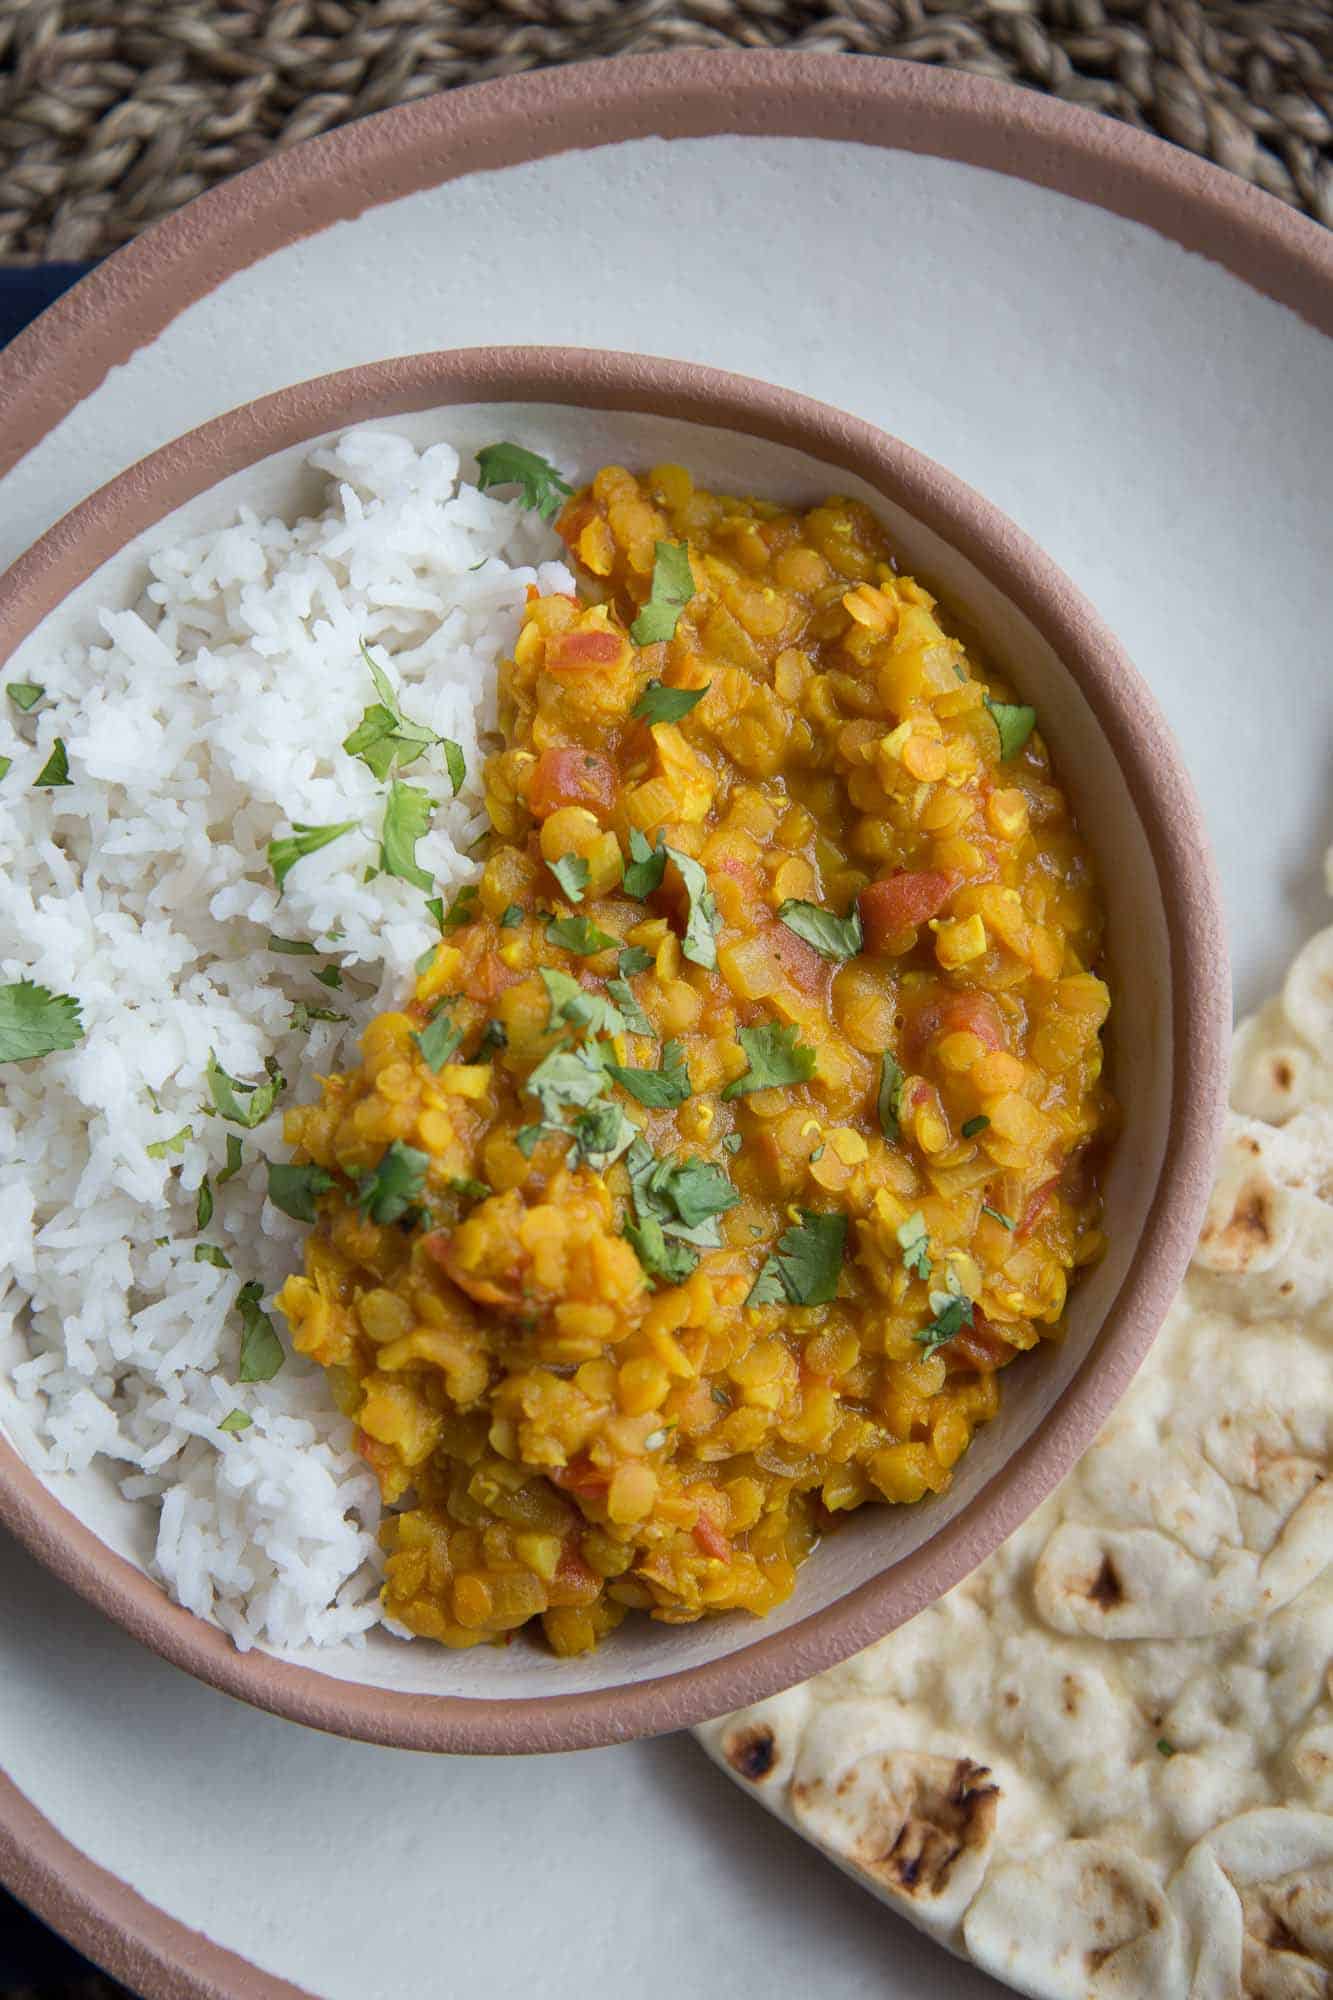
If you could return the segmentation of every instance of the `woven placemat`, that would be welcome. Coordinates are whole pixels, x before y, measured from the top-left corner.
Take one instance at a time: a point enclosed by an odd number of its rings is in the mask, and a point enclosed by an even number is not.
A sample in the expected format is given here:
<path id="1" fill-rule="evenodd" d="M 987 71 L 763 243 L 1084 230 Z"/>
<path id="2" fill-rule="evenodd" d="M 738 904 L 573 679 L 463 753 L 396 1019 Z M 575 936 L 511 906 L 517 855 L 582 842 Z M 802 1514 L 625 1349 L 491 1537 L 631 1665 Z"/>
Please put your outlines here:
<path id="1" fill-rule="evenodd" d="M 1327 0 L 922 0 L 421 0 L 0 0 L 0 260 L 88 259 L 108 252 L 212 184 L 276 150 L 367 113 L 470 81 L 576 60 L 680 48 L 782 48 L 890 55 L 1012 80 L 1103 111 L 1187 147 L 1333 226 L 1333 4 Z"/>

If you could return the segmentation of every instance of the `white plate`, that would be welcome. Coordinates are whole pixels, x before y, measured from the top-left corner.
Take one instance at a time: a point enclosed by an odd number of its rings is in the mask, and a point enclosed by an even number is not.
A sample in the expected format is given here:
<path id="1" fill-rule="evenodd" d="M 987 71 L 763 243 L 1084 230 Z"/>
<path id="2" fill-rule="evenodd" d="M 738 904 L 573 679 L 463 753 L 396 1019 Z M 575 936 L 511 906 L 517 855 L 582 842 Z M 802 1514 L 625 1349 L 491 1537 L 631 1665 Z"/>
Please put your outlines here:
<path id="1" fill-rule="evenodd" d="M 0 552 L 7 561 L 76 499 L 155 445 L 248 396 L 382 354 L 497 340 L 631 346 L 742 369 L 846 406 L 916 445 L 982 489 L 1050 551 L 1114 626 L 1158 693 L 1190 759 L 1222 862 L 1241 1005 L 1250 1005 L 1321 912 L 1333 718 L 1333 338 L 1229 270 L 1170 239 L 1204 243 L 1281 289 L 1302 276 L 1305 310 L 1333 314 L 1333 261 L 1315 230 L 1161 147 L 1015 92 L 865 63 L 785 57 L 727 68 L 735 114 L 701 105 L 697 125 L 745 136 L 633 137 L 624 79 L 632 77 L 648 135 L 701 74 L 689 61 L 617 64 L 605 117 L 584 73 L 585 149 L 534 157 L 578 87 L 563 72 L 400 115 L 450 125 L 451 164 L 390 201 L 372 175 L 359 195 L 371 207 L 223 277 L 92 390 L 5 480 Z M 823 2000 L 998 1994 L 884 1914 L 736 1795 L 684 1739 L 538 1762 L 433 1760 L 313 1736 L 233 1704 L 137 1650 L 7 1544 L 0 1548 L 0 1758 L 42 1820 L 0 1795 L 0 1868 L 149 1993 L 274 1996 L 282 1979 L 328 2000 L 393 2000 L 465 1987 L 478 2000 L 529 1990 L 556 2000 L 656 2000 L 711 1984 L 742 2000 L 815 1988 Z M 76 306 L 81 364 L 116 358 L 133 286 L 103 319 L 92 288 Z M 254 228 L 308 198 L 297 162 L 265 173 Z M 170 253 L 208 273 L 208 202 L 168 226 Z M 356 134 L 324 153 L 330 172 L 368 156 Z M 467 173 L 469 132 L 485 126 L 484 170 Z M 38 367 L 25 392 L 55 394 Z M 93 1883 L 79 1855 L 112 1872 Z"/>

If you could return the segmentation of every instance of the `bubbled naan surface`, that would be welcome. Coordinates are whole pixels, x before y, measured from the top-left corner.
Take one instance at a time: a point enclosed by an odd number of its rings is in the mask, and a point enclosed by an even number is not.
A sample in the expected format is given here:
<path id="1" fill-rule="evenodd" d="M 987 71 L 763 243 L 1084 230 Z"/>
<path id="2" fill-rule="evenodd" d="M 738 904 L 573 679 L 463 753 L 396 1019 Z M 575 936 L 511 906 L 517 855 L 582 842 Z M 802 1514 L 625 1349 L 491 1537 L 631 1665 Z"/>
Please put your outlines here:
<path id="1" fill-rule="evenodd" d="M 1012 1539 L 953 1592 L 876 1646 L 811 1683 L 699 1731 L 712 1756 L 832 1859 L 941 1942 L 1025 1994 L 1071 2000 L 1333 2000 L 1333 1413 L 1333 927 L 1303 949 L 1277 998 L 1236 1032 L 1230 1119 L 1212 1201 L 1189 1276 L 1155 1347 L 1124 1401 L 1073 1473 Z"/>

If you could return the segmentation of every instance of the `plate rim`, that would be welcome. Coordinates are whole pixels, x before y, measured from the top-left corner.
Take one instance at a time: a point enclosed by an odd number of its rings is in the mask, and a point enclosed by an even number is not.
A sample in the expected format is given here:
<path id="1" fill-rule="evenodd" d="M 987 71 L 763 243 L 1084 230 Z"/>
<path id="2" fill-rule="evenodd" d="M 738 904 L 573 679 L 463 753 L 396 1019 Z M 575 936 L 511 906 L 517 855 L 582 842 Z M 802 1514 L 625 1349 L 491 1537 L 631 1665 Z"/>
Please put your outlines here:
<path id="1" fill-rule="evenodd" d="M 418 188 L 485 169 L 660 133 L 661 122 L 635 115 L 645 91 L 628 88 L 632 74 L 656 92 L 705 99 L 697 135 L 756 131 L 756 113 L 784 135 L 838 137 L 985 166 L 1066 193 L 1071 159 L 1081 167 L 1080 200 L 1150 226 L 1167 239 L 1211 257 L 1238 278 L 1333 337 L 1333 239 L 1315 224 L 1210 164 L 1102 116 L 1014 86 L 879 58 L 780 53 L 720 52 L 625 58 L 470 86 L 379 114 L 260 164 L 161 222 L 90 274 L 15 339 L 0 361 L 8 411 L 23 410 L 32 422 L 0 431 L 0 472 L 7 471 L 120 361 L 162 330 L 185 304 L 277 244 L 246 238 L 244 210 L 264 202 L 297 210 L 283 241 L 294 241 L 338 219 L 299 220 L 301 186 L 345 172 L 354 184 L 396 120 L 404 150 L 421 154 Z M 227 1947 L 213 1945 L 79 1850 L 8 1779 L 0 1779 L 0 1879 L 93 1958 L 156 2000 L 309 2000 L 301 1991 Z M 537 132 L 562 110 L 579 115 L 579 137 L 543 144 Z M 412 190 L 386 185 L 347 206 L 350 215 Z M 197 289 L 171 303 L 151 269 L 161 259 L 174 283 Z M 67 394 L 61 373 L 83 342 L 90 362 Z M 96 337 L 124 317 L 129 323 L 118 345 Z M 607 120 L 592 131 L 585 114 L 604 103 Z M 888 114 L 902 115 L 896 130 L 878 124 Z M 832 132 L 829 106 L 836 107 L 842 129 Z"/>

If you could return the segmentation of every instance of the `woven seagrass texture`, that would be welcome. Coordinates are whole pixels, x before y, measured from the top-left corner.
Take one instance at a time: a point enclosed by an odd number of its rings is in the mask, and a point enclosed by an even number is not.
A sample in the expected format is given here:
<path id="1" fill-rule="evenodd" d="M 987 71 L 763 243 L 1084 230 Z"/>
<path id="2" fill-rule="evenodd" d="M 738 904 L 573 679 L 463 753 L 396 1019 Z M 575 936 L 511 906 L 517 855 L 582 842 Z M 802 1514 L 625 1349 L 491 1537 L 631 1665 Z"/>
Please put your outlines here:
<path id="1" fill-rule="evenodd" d="M 1015 81 L 1106 112 L 1204 156 L 1333 225 L 1333 0 L 947 0 L 410 0 L 0 0 L 0 259 L 82 259 L 104 254 L 214 183 L 273 152 L 351 119 L 463 83 L 571 61 L 672 49 L 745 47 L 890 55 Z"/>

